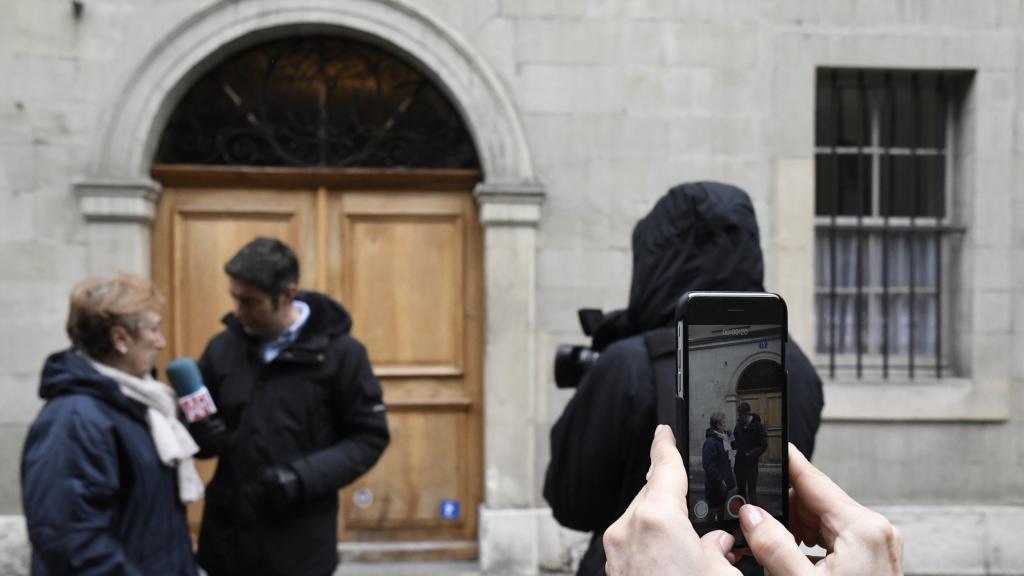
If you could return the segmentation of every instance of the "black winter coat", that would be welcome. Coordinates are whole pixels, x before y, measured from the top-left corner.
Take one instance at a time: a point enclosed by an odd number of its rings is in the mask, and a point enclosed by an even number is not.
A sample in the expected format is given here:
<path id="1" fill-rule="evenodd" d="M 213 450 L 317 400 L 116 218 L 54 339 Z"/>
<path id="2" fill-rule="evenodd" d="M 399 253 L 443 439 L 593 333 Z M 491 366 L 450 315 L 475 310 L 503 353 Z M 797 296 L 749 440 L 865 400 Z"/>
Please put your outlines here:
<path id="1" fill-rule="evenodd" d="M 760 416 L 756 414 L 751 414 L 751 420 L 747 423 L 737 422 L 734 429 L 734 448 L 737 452 L 736 457 L 737 463 L 744 462 L 756 462 L 767 448 L 767 435 Z"/>
<path id="2" fill-rule="evenodd" d="M 604 530 L 621 515 L 644 484 L 650 462 L 649 451 L 656 423 L 655 389 L 652 365 L 641 334 L 674 325 L 674 309 L 679 297 L 689 290 L 763 291 L 763 262 L 754 210 L 747 193 L 733 186 L 711 182 L 683 184 L 670 190 L 636 226 L 632 236 L 633 268 L 629 306 L 625 313 L 608 315 L 610 326 L 599 326 L 595 341 L 613 331 L 618 335 L 585 375 L 551 432 L 551 458 L 545 479 L 544 495 L 557 521 L 564 526 L 594 533 L 590 546 L 581 563 L 578 574 L 603 574 L 605 559 L 601 540 Z M 790 441 L 810 457 L 823 405 L 822 385 L 815 369 L 791 338 L 786 345 L 790 392 Z"/>
<path id="3" fill-rule="evenodd" d="M 186 522 L 185 509 L 179 498 L 176 470 L 161 464 L 145 421 L 145 407 L 123 395 L 115 382 L 100 374 L 72 349 L 53 354 L 45 361 L 39 393 L 47 402 L 29 429 L 23 452 L 21 467 L 22 500 L 32 547 L 32 573 L 36 576 L 74 575 L 193 576 L 197 574 Z"/>
<path id="4" fill-rule="evenodd" d="M 223 320 L 227 328 L 210 341 L 198 364 L 228 430 L 215 475 L 208 487 L 198 550 L 199 563 L 211 576 L 232 575 L 330 575 L 337 563 L 337 539 L 338 491 L 368 471 L 380 457 L 389 440 L 380 384 L 374 375 L 364 347 L 349 335 L 352 320 L 340 304 L 318 293 L 300 292 L 296 298 L 309 304 L 310 316 L 294 343 L 265 365 L 260 354 L 261 342 L 247 335 L 231 313 Z M 265 469 L 286 465 L 297 473 L 303 488 L 302 500 L 282 510 L 269 509 L 257 499 L 257 483 Z"/>

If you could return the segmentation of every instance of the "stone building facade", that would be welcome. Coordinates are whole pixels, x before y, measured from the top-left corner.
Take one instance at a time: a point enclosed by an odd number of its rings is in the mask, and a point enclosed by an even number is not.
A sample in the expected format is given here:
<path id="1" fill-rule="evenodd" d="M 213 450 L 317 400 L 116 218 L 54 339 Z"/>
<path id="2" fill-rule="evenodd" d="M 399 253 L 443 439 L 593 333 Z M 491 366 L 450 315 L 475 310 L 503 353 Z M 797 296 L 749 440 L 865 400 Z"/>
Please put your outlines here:
<path id="1" fill-rule="evenodd" d="M 822 318 L 815 246 L 822 219 L 816 209 L 816 94 L 823 69 L 953 71 L 967 76 L 950 115 L 947 221 L 959 237 L 946 265 L 943 333 L 948 369 L 941 376 L 869 378 L 824 369 L 826 405 L 815 461 L 856 497 L 883 509 L 905 531 L 908 574 L 1024 574 L 1024 550 L 1013 536 L 1024 518 L 1024 354 L 1024 225 L 1024 194 L 1019 186 L 1024 140 L 1024 5 L 1020 0 L 902 0 L 896 1 L 730 0 L 3 0 L 0 35 L 0 303 L 5 311 L 0 337 L 0 508 L 12 548 L 24 542 L 18 485 L 19 455 L 27 427 L 41 405 L 36 396 L 37 373 L 46 354 L 67 344 L 63 329 L 70 286 L 89 274 L 121 270 L 149 275 L 151 230 L 162 187 L 149 174 L 156 144 L 168 116 L 192 82 L 222 58 L 259 40 L 314 33 L 359 37 L 396 52 L 436 80 L 462 115 L 480 158 L 482 180 L 474 191 L 483 238 L 483 489 L 479 509 L 479 560 L 483 571 L 514 574 L 566 568 L 582 536 L 556 528 L 541 496 L 549 428 L 571 393 L 554 388 L 550 360 L 558 342 L 583 342 L 574 313 L 580 307 L 622 308 L 628 299 L 631 227 L 671 185 L 690 180 L 722 180 L 749 191 L 760 219 L 768 288 L 787 298 L 793 337 L 813 351 Z M 3 574 L 25 569 L 24 551 L 7 558 Z"/>

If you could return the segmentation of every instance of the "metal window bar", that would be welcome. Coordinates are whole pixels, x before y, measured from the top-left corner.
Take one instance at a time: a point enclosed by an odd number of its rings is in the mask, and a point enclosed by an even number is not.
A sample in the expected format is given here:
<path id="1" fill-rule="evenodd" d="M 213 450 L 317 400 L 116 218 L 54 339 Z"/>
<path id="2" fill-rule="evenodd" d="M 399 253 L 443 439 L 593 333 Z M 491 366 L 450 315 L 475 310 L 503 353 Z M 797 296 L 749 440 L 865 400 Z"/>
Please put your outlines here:
<path id="1" fill-rule="evenodd" d="M 840 140 L 841 124 L 841 102 L 839 90 L 839 70 L 833 70 L 831 77 L 832 122 L 833 126 L 831 146 L 832 146 L 831 155 L 833 170 L 830 242 L 830 277 L 831 291 L 829 300 L 830 312 L 829 370 L 830 378 L 835 378 L 836 366 L 836 301 L 837 263 L 836 252 L 836 219 L 839 208 L 840 195 L 839 190 L 839 159 L 836 148 Z"/>
<path id="2" fill-rule="evenodd" d="M 920 100 L 919 75 L 916 71 L 910 75 L 912 111 L 911 116 L 912 151 L 911 158 L 911 183 L 912 195 L 911 226 L 913 229 L 920 206 L 920 190 L 921 186 L 920 159 L 916 152 L 921 143 Z M 908 328 L 909 332 L 908 337 L 909 342 L 908 353 L 909 379 L 913 380 L 915 375 L 916 305 L 915 291 L 916 275 L 916 263 L 915 238 L 913 234 L 908 236 L 909 242 L 909 302 L 908 307 L 909 317 Z"/>
<path id="3" fill-rule="evenodd" d="M 863 306 L 863 285 L 864 255 L 863 242 L 864 238 L 863 219 L 865 209 L 862 191 L 865 185 L 864 162 L 863 148 L 866 141 L 870 139 L 871 132 L 865 83 L 864 72 L 860 71 L 857 77 L 857 103 L 860 126 L 858 141 L 857 170 L 857 220 L 855 236 L 856 242 L 856 296 L 855 305 L 856 321 L 855 325 L 856 361 L 856 374 L 858 379 L 862 377 L 863 369 L 863 330 L 865 326 Z"/>
<path id="4" fill-rule="evenodd" d="M 883 379 L 888 379 L 889 371 L 889 264 L 888 260 L 889 248 L 888 243 L 890 219 L 893 205 L 894 169 L 894 163 L 891 156 L 887 155 L 886 170 L 886 187 L 888 191 L 884 216 L 882 235 L 882 268 L 883 286 L 882 309 L 882 333 Z M 884 92 L 887 107 L 890 135 L 887 143 L 890 147 L 894 144 L 895 112 L 895 97 L 891 73 L 886 71 Z"/>
<path id="5" fill-rule="evenodd" d="M 935 253 L 935 284 L 936 288 L 935 305 L 936 326 L 935 347 L 935 379 L 942 379 L 942 270 L 943 248 L 941 231 L 935 231 L 935 237 L 936 248 Z M 936 101 L 935 110 L 936 134 L 946 134 L 946 113 L 947 103 L 945 82 L 941 73 L 937 78 Z M 944 150 L 948 152 L 951 148 L 949 135 L 944 138 Z M 950 191 L 946 187 L 947 197 Z"/>

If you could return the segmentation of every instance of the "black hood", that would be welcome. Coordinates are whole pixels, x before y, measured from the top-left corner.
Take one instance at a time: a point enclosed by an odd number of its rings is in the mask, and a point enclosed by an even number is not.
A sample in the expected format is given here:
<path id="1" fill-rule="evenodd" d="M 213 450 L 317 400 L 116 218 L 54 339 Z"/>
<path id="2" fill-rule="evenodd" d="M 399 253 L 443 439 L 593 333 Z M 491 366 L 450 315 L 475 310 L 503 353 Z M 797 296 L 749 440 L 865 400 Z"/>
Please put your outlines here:
<path id="1" fill-rule="evenodd" d="M 300 339 L 313 335 L 324 336 L 330 338 L 349 333 L 352 327 L 352 321 L 351 317 L 341 304 L 321 293 L 299 290 L 294 299 L 305 302 L 310 308 L 310 315 L 300 334 Z M 229 330 L 247 337 L 240 323 L 233 313 L 229 313 L 222 318 L 222 322 Z"/>
<path id="2" fill-rule="evenodd" d="M 115 406 L 131 411 L 130 403 L 114 381 L 100 374 L 81 356 L 72 349 L 68 349 L 50 355 L 45 362 L 40 381 L 39 396 L 46 400 L 69 394 L 85 394 L 99 398 Z"/>
<path id="3" fill-rule="evenodd" d="M 754 208 L 747 194 L 735 186 L 712 182 L 700 182 L 677 185 L 658 201 L 649 214 L 637 223 L 632 236 L 633 271 L 628 311 L 629 321 L 633 330 L 638 333 L 672 325 L 675 306 L 680 296 L 689 291 L 763 291 L 763 263 Z"/>
<path id="4" fill-rule="evenodd" d="M 331 337 L 350 333 L 353 323 L 350 315 L 341 304 L 325 295 L 316 292 L 306 291 L 300 291 L 295 298 L 309 304 L 311 314 L 303 330 L 318 334 L 323 334 Z"/>

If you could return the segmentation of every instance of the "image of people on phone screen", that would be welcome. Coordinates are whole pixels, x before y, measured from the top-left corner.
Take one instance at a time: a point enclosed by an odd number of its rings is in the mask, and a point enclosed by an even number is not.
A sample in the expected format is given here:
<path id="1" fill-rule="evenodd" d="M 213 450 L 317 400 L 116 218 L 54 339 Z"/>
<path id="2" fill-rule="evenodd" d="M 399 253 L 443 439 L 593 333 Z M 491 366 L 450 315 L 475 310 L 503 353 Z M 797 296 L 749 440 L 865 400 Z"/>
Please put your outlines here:
<path id="1" fill-rule="evenodd" d="M 779 325 L 762 324 L 758 325 L 689 325 L 689 371 L 691 377 L 689 411 L 689 466 L 691 478 L 689 502 L 695 527 L 701 533 L 722 527 L 721 522 L 737 521 L 740 506 L 747 503 L 756 504 L 773 514 L 782 515 L 784 495 L 782 422 L 785 416 L 783 407 L 785 374 L 782 365 L 782 331 Z"/>
<path id="2" fill-rule="evenodd" d="M 745 498 L 748 503 L 758 505 L 757 484 L 759 465 L 758 460 L 768 447 L 767 438 L 761 416 L 752 412 L 750 404 L 744 401 L 739 403 L 736 408 L 737 422 L 732 436 L 734 449 L 736 450 L 734 470 L 739 494 Z"/>

